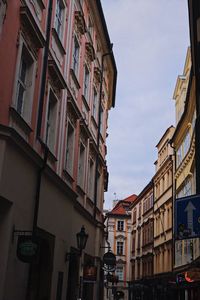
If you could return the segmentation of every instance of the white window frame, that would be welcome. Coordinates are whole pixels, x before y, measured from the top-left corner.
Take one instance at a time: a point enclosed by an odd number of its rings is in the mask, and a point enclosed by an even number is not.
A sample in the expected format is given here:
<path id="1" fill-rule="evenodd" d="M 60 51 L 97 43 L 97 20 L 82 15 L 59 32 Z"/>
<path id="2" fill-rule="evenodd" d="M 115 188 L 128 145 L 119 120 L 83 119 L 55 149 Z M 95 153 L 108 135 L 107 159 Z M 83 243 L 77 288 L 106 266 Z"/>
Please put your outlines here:
<path id="1" fill-rule="evenodd" d="M 58 109 L 59 101 L 54 92 L 52 88 L 49 85 L 48 94 L 48 100 L 46 106 L 46 120 L 45 125 L 46 123 L 45 132 L 45 141 L 48 146 L 50 150 L 53 154 L 55 153 L 55 149 L 57 132 L 58 116 Z M 54 109 L 55 111 L 53 112 L 54 116 L 53 116 L 53 120 L 49 120 L 49 116 L 51 118 L 52 116 L 49 115 L 50 103 L 51 100 L 51 103 L 54 102 Z M 50 129 L 51 131 L 52 125 L 53 123 L 54 125 L 54 132 L 51 137 L 50 135 L 52 133 L 48 130 Z"/>
<path id="2" fill-rule="evenodd" d="M 89 157 L 88 164 L 88 195 L 91 200 L 94 201 L 94 183 L 95 163 L 93 159 L 91 158 L 93 157 Z M 92 165 L 92 173 L 91 170 L 91 163 Z"/>
<path id="3" fill-rule="evenodd" d="M 124 253 L 124 242 L 122 241 L 117 241 L 116 250 L 117 255 L 123 255 Z"/>
<path id="4" fill-rule="evenodd" d="M 55 21 L 54 23 L 55 29 L 61 41 L 62 41 L 63 37 L 64 29 L 65 11 L 65 5 L 63 0 L 56 0 L 56 4 L 55 17 Z"/>
<path id="5" fill-rule="evenodd" d="M 77 78 L 78 78 L 79 71 L 80 55 L 80 45 L 77 37 L 75 36 L 77 35 L 74 35 L 73 44 L 72 62 L 72 68 Z"/>
<path id="6" fill-rule="evenodd" d="M 28 123 L 30 124 L 31 122 L 32 109 L 34 92 L 35 85 L 36 67 L 37 63 L 35 58 L 33 54 L 29 49 L 22 35 L 20 35 L 19 40 L 19 42 L 17 60 L 15 78 L 15 82 L 13 90 L 13 95 L 12 104 L 21 117 Z M 29 76 L 26 79 L 27 82 L 24 82 L 24 85 L 25 91 L 24 91 L 22 108 L 21 112 L 19 111 L 18 104 L 18 85 L 20 84 L 20 80 L 19 77 L 21 64 L 23 53 L 26 53 L 23 55 L 27 56 L 27 60 L 30 60 L 31 64 L 30 64 L 28 72 L 25 77 Z M 26 98 L 28 101 L 24 102 Z"/>
<path id="7" fill-rule="evenodd" d="M 90 74 L 88 66 L 85 63 L 84 70 L 84 75 L 83 90 L 83 94 L 87 102 L 89 102 L 90 85 Z"/>
<path id="8" fill-rule="evenodd" d="M 123 266 L 117 266 L 116 269 L 116 274 L 118 277 L 118 279 L 119 281 L 123 281 L 124 277 L 124 270 Z"/>
<path id="9" fill-rule="evenodd" d="M 86 147 L 82 141 L 80 141 L 79 149 L 79 153 L 78 168 L 78 176 L 77 181 L 78 185 L 82 188 L 84 188 L 85 178 L 85 173 L 86 157 Z M 81 158 L 81 149 L 83 149 L 83 161 Z"/>
<path id="10" fill-rule="evenodd" d="M 117 230 L 120 231 L 124 231 L 124 221 L 122 220 L 118 220 L 117 223 Z"/>
<path id="11" fill-rule="evenodd" d="M 97 120 L 98 106 L 98 94 L 96 89 L 94 86 L 93 90 L 93 94 L 92 109 L 92 116 L 93 116 L 95 120 Z"/>
<path id="12" fill-rule="evenodd" d="M 65 169 L 71 176 L 73 175 L 74 159 L 74 155 L 75 139 L 75 129 L 71 122 L 70 121 L 69 119 L 67 124 L 66 139 L 66 143 L 65 160 Z M 71 127 L 73 136 L 72 137 L 73 139 L 72 144 L 72 148 L 71 146 L 72 150 L 70 159 L 70 166 L 68 162 L 69 162 L 68 157 L 68 140 L 69 126 Z"/>

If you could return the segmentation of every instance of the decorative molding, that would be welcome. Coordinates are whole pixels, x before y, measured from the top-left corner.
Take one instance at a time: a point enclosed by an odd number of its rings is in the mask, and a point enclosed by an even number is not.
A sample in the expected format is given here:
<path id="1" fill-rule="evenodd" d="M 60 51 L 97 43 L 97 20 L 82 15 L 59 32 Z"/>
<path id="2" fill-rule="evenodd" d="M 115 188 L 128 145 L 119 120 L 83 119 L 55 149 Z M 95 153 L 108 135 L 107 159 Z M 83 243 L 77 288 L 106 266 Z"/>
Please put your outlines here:
<path id="1" fill-rule="evenodd" d="M 43 48 L 45 44 L 45 38 L 40 28 L 40 26 L 33 16 L 28 6 L 24 4 L 24 5 L 20 7 L 20 16 L 23 29 L 24 28 L 26 28 L 26 31 L 27 29 L 29 34 L 32 38 L 32 40 L 36 47 L 37 48 Z"/>
<path id="2" fill-rule="evenodd" d="M 85 46 L 86 52 L 87 57 L 89 61 L 90 62 L 94 61 L 95 57 L 95 52 L 94 48 L 90 42 L 86 42 Z"/>
<path id="3" fill-rule="evenodd" d="M 81 11 L 75 11 L 75 25 L 77 29 L 77 30 L 82 36 L 85 32 L 86 34 L 87 28 L 86 30 L 86 25 L 85 21 L 84 16 Z"/>

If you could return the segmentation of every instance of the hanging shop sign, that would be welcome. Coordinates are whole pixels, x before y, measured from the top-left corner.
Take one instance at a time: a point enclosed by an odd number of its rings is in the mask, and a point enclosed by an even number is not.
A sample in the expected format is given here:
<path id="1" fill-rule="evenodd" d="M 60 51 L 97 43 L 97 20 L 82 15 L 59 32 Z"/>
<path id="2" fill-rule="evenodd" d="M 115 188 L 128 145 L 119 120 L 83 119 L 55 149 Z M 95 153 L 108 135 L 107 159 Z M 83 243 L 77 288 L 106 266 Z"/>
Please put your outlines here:
<path id="1" fill-rule="evenodd" d="M 83 276 L 84 282 L 96 282 L 97 278 L 97 267 L 95 266 L 85 266 L 83 270 Z"/>
<path id="2" fill-rule="evenodd" d="M 112 252 L 108 251 L 108 252 L 104 254 L 103 259 L 103 263 L 110 266 L 115 266 L 116 264 L 116 257 Z"/>
<path id="3" fill-rule="evenodd" d="M 38 257 L 39 251 L 39 244 L 38 240 L 29 235 L 30 236 L 24 235 L 20 236 L 18 236 L 17 252 L 17 256 L 21 261 L 26 263 L 30 263 Z"/>

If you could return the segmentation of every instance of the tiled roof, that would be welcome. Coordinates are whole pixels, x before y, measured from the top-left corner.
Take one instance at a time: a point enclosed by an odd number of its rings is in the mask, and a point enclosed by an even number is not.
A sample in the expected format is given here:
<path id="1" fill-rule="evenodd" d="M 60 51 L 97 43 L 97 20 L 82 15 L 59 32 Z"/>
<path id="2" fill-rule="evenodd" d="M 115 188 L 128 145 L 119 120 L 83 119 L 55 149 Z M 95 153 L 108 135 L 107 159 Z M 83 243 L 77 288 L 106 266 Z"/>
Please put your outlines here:
<path id="1" fill-rule="evenodd" d="M 124 199 L 119 201 L 112 210 L 112 211 L 108 213 L 110 214 L 116 215 L 127 215 L 127 213 L 131 204 L 137 199 L 137 195 L 134 194 Z"/>

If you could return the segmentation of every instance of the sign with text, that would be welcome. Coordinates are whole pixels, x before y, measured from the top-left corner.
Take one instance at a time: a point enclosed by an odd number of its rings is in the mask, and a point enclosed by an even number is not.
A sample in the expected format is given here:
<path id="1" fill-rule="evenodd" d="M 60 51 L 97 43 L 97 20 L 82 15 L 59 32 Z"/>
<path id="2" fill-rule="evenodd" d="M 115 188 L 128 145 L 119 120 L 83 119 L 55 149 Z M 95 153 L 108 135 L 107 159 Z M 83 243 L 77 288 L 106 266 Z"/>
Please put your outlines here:
<path id="1" fill-rule="evenodd" d="M 200 237 L 200 195 L 192 195 L 194 196 L 190 196 L 176 199 L 175 201 L 174 214 L 174 218 L 175 224 L 174 229 L 175 239 L 179 240 Z"/>

